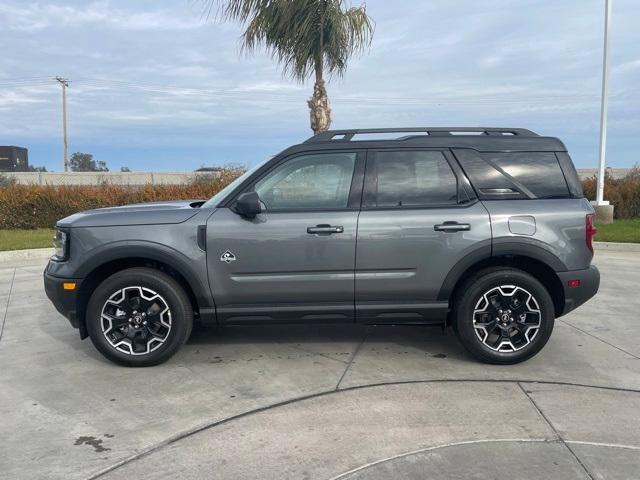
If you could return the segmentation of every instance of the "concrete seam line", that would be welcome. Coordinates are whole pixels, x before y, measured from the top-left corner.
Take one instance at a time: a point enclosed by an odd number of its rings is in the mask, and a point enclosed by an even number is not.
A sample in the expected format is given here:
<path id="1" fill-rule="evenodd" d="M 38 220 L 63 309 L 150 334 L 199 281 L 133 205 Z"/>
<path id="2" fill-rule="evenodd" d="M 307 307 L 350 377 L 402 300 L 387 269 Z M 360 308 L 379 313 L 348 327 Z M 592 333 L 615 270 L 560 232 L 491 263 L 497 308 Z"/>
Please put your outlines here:
<path id="1" fill-rule="evenodd" d="M 256 414 L 295 403 L 340 393 L 340 394 L 362 389 L 389 386 L 411 385 L 416 384 L 459 383 L 465 382 L 470 383 L 526 383 L 548 385 L 556 385 L 598 389 L 636 393 L 640 393 L 640 390 L 572 383 L 566 382 L 530 380 L 504 379 L 436 379 L 432 380 L 413 380 L 394 382 L 385 382 L 352 386 L 337 390 L 333 389 L 293 398 L 241 413 L 212 422 L 206 422 L 192 429 L 173 435 L 162 441 L 140 450 L 136 453 L 117 462 L 89 476 L 86 480 L 94 480 L 124 465 L 141 458 L 171 444 L 210 429 Z"/>
<path id="2" fill-rule="evenodd" d="M 452 447 L 476 444 L 489 443 L 506 443 L 510 442 L 517 443 L 555 443 L 562 444 L 562 440 L 550 440 L 542 438 L 538 439 L 506 439 L 491 439 L 477 440 L 454 442 L 415 450 L 403 453 L 365 464 L 353 469 L 330 478 L 329 480 L 338 480 L 367 468 L 398 459 L 425 452 Z M 577 444 L 603 447 L 629 449 L 636 450 L 640 450 L 640 447 L 616 444 L 581 441 L 565 441 L 565 443 Z"/>
<path id="3" fill-rule="evenodd" d="M 594 442 L 573 440 L 566 440 L 565 443 L 572 444 L 592 446 L 601 447 L 615 448 L 635 450 L 640 450 L 640 446 L 627 445 L 621 444 L 615 444 L 598 442 Z"/>
<path id="4" fill-rule="evenodd" d="M 6 321 L 9 305 L 11 298 L 13 286 L 15 280 L 16 268 L 14 268 L 10 286 L 8 294 L 4 312 L 1 326 L 0 327 L 0 339 L 1 341 L 4 329 L 4 328 Z"/>
<path id="5" fill-rule="evenodd" d="M 491 443 L 504 443 L 508 442 L 515 443 L 561 443 L 557 440 L 550 440 L 542 438 L 538 439 L 515 439 L 506 438 L 504 439 L 494 439 L 474 440 L 455 442 L 433 446 L 406 452 L 362 465 L 358 467 L 330 478 L 329 480 L 338 480 L 347 476 L 377 465 L 398 459 L 421 453 L 452 447 L 476 444 Z"/>
<path id="6" fill-rule="evenodd" d="M 566 442 L 549 419 L 547 417 L 527 391 L 520 382 L 516 382 L 522 391 L 524 395 L 528 398 L 530 402 L 551 429 L 560 442 L 563 444 L 575 459 L 587 475 L 591 480 L 595 480 L 593 476 L 589 471 L 581 460 Z"/>
<path id="7" fill-rule="evenodd" d="M 562 319 L 557 320 L 599 341 L 626 354 L 636 359 L 640 359 L 639 357 L 632 353 L 627 351 L 626 350 L 615 345 L 599 337 L 576 326 Z"/>
<path id="8" fill-rule="evenodd" d="M 360 342 L 356 347 L 351 357 L 336 386 L 334 390 L 338 390 L 341 383 L 350 368 L 360 349 L 364 343 L 366 339 L 369 329 L 368 325 L 365 329 L 363 336 Z"/>
<path id="9" fill-rule="evenodd" d="M 345 365 L 349 363 L 347 361 L 332 357 L 329 355 L 317 352 L 310 351 L 296 345 L 291 345 L 291 347 L 301 352 L 306 353 L 312 356 L 317 356 L 340 363 L 343 365 Z"/>

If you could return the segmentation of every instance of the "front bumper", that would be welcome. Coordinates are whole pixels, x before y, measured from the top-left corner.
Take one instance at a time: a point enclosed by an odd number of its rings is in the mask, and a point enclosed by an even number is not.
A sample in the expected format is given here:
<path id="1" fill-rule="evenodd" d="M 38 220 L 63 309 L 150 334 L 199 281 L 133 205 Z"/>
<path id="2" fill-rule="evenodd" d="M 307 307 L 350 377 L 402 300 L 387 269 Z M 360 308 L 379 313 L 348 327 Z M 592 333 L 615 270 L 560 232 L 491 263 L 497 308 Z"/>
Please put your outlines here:
<path id="1" fill-rule="evenodd" d="M 56 277 L 47 273 L 48 266 L 44 273 L 44 286 L 46 294 L 57 310 L 70 321 L 71 325 L 75 328 L 79 328 L 79 322 L 77 314 L 78 294 L 82 280 L 80 279 L 72 279 Z M 66 290 L 62 287 L 64 282 L 76 282 L 76 287 L 72 290 Z"/>
<path id="2" fill-rule="evenodd" d="M 599 288 L 600 280 L 600 273 L 596 267 L 592 264 L 588 269 L 563 272 L 557 272 L 558 277 L 562 283 L 564 290 L 565 301 L 564 308 L 560 315 L 564 315 L 582 305 L 596 294 Z M 569 287 L 568 282 L 571 280 L 580 280 L 580 285 L 574 288 Z"/>

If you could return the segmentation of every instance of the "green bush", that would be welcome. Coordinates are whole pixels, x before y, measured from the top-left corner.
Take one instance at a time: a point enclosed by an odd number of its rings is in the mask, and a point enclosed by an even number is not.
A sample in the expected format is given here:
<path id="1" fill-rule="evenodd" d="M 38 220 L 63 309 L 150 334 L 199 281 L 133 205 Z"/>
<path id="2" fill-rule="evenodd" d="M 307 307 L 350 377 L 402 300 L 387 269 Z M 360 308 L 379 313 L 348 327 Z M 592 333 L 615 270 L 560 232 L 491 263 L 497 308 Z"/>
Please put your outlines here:
<path id="1" fill-rule="evenodd" d="M 206 200 L 216 193 L 242 173 L 242 169 L 223 170 L 219 176 L 212 177 L 206 182 L 200 181 L 182 185 L 148 185 L 136 187 L 107 184 L 96 186 L 51 186 L 10 184 L 0 189 L 0 229 L 21 229 L 52 228 L 58 220 L 74 213 L 91 209 L 137 203 L 183 199 L 196 200 Z"/>

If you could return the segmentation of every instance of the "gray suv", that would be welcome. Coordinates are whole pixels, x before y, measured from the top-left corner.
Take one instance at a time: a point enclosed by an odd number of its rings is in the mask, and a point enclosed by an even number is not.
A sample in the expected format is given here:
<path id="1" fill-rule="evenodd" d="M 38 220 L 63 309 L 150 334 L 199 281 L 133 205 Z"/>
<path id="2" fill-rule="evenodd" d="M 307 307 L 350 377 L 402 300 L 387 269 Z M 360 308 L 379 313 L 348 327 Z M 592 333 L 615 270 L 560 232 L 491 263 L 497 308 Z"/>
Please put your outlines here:
<path id="1" fill-rule="evenodd" d="M 537 354 L 550 337 L 555 320 L 590 299 L 599 289 L 599 272 L 591 263 L 593 255 L 594 213 L 584 195 L 575 169 L 562 141 L 520 128 L 412 128 L 328 131 L 289 148 L 241 176 L 208 201 L 178 201 L 105 208 L 75 214 L 57 222 L 55 252 L 44 272 L 45 291 L 58 310 L 105 356 L 117 363 L 133 366 L 155 365 L 169 358 L 189 337 L 194 320 L 219 325 L 332 322 L 378 324 L 450 324 L 466 349 L 481 361 L 500 364 L 518 363 Z"/>

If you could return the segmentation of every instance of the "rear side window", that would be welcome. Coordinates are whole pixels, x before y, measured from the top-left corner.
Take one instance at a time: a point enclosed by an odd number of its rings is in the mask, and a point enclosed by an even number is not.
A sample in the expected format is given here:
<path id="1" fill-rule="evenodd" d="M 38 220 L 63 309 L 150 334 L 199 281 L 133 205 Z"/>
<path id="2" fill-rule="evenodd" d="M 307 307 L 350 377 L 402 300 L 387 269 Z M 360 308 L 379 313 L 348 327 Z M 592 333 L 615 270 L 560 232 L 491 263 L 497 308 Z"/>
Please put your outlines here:
<path id="1" fill-rule="evenodd" d="M 436 151 L 384 151 L 370 152 L 367 169 L 368 183 L 368 194 L 366 195 L 365 206 L 374 207 L 407 207 L 426 206 L 457 203 L 457 179 L 442 152 Z"/>
<path id="2" fill-rule="evenodd" d="M 512 153 L 481 153 L 482 159 L 492 162 L 527 189 L 537 198 L 550 197 L 570 197 L 569 190 L 555 153 L 551 152 L 514 152 Z"/>

